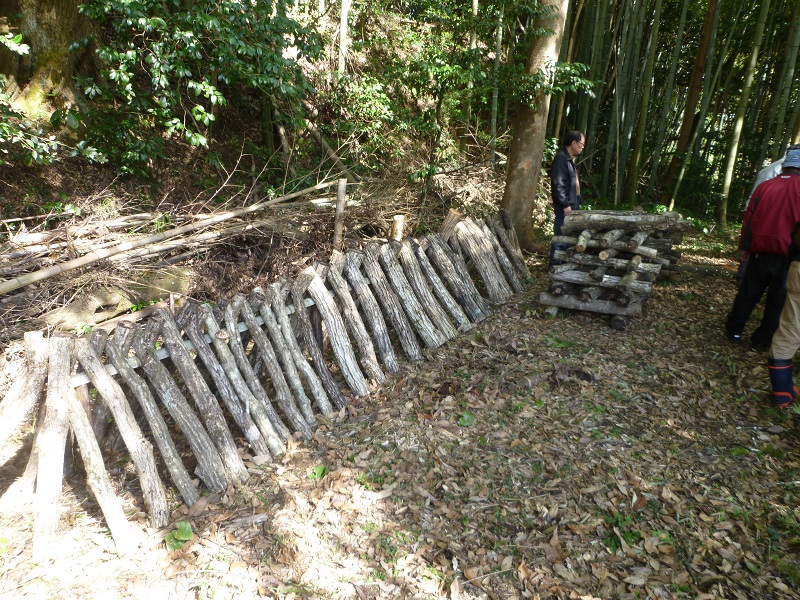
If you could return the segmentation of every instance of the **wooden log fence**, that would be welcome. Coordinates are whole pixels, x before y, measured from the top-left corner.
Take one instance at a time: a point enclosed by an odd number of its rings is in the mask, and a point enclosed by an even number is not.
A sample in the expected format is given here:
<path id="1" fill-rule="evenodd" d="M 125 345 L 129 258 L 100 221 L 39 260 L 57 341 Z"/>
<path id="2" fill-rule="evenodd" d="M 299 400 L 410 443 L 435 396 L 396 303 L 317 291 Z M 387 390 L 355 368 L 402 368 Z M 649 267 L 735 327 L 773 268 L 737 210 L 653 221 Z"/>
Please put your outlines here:
<path id="1" fill-rule="evenodd" d="M 67 431 L 73 430 L 89 481 L 120 553 L 130 548 L 132 536 L 100 455 L 104 428 L 91 425 L 103 408 L 131 456 L 140 480 L 143 498 L 153 527 L 163 528 L 169 519 L 165 484 L 155 465 L 158 453 L 169 478 L 188 507 L 196 503 L 201 494 L 178 449 L 188 447 L 196 462 L 195 474 L 209 491 L 220 492 L 247 479 L 248 473 L 234 439 L 240 434 L 253 454 L 267 461 L 284 453 L 291 435 L 311 441 L 318 414 L 327 417 L 347 406 L 348 398 L 368 395 L 371 387 L 399 370 L 395 344 L 410 361 L 425 359 L 423 348 L 435 349 L 490 315 L 491 304 L 522 290 L 530 275 L 506 217 L 476 221 L 453 214 L 448 217 L 450 244 L 435 233 L 422 240 L 409 239 L 369 245 L 362 251 L 334 252 L 328 264 L 303 269 L 293 281 L 280 281 L 219 303 L 216 308 L 190 301 L 175 313 L 163 307 L 141 323 L 121 321 L 110 337 L 83 338 L 61 333 L 47 340 L 41 332 L 25 334 L 26 365 L 0 404 L 0 467 L 12 457 L 12 440 L 42 402 L 44 418 L 38 421 L 25 474 L 6 492 L 22 500 L 17 509 L 34 512 L 34 554 L 43 557 L 52 546 L 58 522 Z M 322 348 L 308 312 L 311 307 L 318 311 L 330 345 Z M 168 414 L 177 426 L 171 430 L 163 417 Z M 86 399 L 96 390 L 94 405 Z"/>

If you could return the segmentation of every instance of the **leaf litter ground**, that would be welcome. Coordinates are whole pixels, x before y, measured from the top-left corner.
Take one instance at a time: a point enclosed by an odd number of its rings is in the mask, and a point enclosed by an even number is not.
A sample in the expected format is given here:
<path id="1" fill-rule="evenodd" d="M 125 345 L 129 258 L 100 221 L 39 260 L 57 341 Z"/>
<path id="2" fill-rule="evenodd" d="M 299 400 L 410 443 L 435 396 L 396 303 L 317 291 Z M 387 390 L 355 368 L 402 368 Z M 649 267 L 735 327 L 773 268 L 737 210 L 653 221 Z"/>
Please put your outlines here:
<path id="1" fill-rule="evenodd" d="M 191 510 L 175 501 L 174 522 L 189 522 L 193 536 L 180 549 L 169 551 L 163 539 L 178 529 L 148 530 L 135 482 L 123 456 L 111 469 L 124 503 L 143 540 L 141 552 L 118 558 L 98 510 L 75 475 L 68 483 L 63 517 L 61 557 L 53 563 L 35 565 L 30 558 L 30 517 L 5 514 L 0 521 L 0 598 L 498 598 L 800 598 L 800 464 L 797 413 L 767 408 L 769 388 L 765 355 L 725 341 L 721 328 L 736 289 L 732 277 L 688 272 L 676 282 L 657 285 L 641 316 L 622 332 L 613 331 L 602 316 L 571 312 L 545 319 L 537 295 L 548 287 L 547 267 L 534 258 L 530 288 L 496 309 L 493 316 L 416 364 L 404 364 L 400 372 L 330 421 L 320 421 L 313 443 L 295 443 L 280 461 L 264 464 L 248 458 L 252 477 L 244 487 L 205 497 Z"/>

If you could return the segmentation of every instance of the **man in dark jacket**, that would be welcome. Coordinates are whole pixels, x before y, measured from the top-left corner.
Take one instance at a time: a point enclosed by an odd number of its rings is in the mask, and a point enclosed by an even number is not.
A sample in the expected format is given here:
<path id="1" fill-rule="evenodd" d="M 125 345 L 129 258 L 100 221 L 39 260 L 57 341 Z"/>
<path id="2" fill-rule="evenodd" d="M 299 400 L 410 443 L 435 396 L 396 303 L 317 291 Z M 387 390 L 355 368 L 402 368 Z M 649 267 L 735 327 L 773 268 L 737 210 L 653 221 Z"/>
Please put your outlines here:
<path id="1" fill-rule="evenodd" d="M 550 170 L 551 186 L 551 192 L 555 215 L 554 232 L 556 236 L 562 235 L 562 228 L 565 216 L 569 215 L 580 207 L 581 194 L 579 176 L 574 161 L 574 157 L 581 153 L 585 144 L 585 136 L 580 131 L 571 131 L 566 135 L 562 148 L 556 153 Z M 565 248 L 567 245 L 557 244 L 551 244 L 550 265 L 557 264 L 553 257 L 555 250 Z"/>
<path id="2" fill-rule="evenodd" d="M 800 150 L 790 149 L 785 157 L 781 175 L 760 184 L 754 192 L 744 217 L 739 247 L 742 260 L 748 260 L 742 283 L 735 298 L 732 309 L 726 320 L 725 327 L 728 339 L 735 342 L 741 341 L 745 324 L 764 293 L 767 292 L 764 314 L 760 325 L 751 335 L 750 340 L 757 351 L 768 350 L 777 327 L 786 296 L 787 255 L 790 246 L 793 227 L 800 219 Z"/>

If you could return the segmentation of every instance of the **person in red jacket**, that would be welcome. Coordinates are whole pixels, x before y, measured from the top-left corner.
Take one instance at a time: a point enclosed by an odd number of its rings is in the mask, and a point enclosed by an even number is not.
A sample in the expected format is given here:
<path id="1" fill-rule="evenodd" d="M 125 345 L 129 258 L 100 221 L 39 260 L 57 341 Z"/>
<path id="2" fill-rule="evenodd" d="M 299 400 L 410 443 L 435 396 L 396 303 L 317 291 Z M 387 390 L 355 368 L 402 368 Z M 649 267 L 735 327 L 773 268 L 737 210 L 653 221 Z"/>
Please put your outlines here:
<path id="1" fill-rule="evenodd" d="M 725 324 L 725 329 L 728 339 L 734 342 L 741 342 L 744 328 L 752 312 L 766 291 L 766 300 L 763 319 L 750 338 L 755 349 L 764 352 L 768 350 L 777 327 L 786 296 L 787 257 L 794 225 L 800 220 L 800 149 L 790 149 L 786 154 L 781 175 L 762 183 L 755 189 L 744 217 L 739 244 L 740 258 L 748 261 L 744 276 Z"/>

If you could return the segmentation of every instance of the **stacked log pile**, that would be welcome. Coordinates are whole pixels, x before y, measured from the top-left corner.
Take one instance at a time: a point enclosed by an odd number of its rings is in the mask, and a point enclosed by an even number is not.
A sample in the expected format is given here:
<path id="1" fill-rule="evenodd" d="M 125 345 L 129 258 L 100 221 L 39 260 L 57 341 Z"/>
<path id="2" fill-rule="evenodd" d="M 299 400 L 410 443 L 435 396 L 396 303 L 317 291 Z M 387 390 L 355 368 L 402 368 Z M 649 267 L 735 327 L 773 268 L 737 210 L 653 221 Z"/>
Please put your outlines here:
<path id="1" fill-rule="evenodd" d="M 400 354 L 392 345 L 395 340 L 408 360 L 424 360 L 426 351 L 437 348 L 491 314 L 491 305 L 520 290 L 529 275 L 508 218 L 473 221 L 451 213 L 445 231 L 425 238 L 367 244 L 363 250 L 335 251 L 327 264 L 305 267 L 293 281 L 282 280 L 210 306 L 189 301 L 176 311 L 162 306 L 143 323 L 120 322 L 112 334 L 97 328 L 89 338 L 57 333 L 48 340 L 41 331 L 26 334 L 26 366 L 0 404 L 0 468 L 17 452 L 14 437 L 40 405 L 44 416 L 37 424 L 25 471 L 2 496 L 0 504 L 34 512 L 34 556 L 44 557 L 57 548 L 56 535 L 68 432 L 72 430 L 86 469 L 88 485 L 100 505 L 119 552 L 132 548 L 133 536 L 100 454 L 109 422 L 129 452 L 139 476 L 143 498 L 154 527 L 165 527 L 169 517 L 165 480 L 169 478 L 189 508 L 200 498 L 200 490 L 183 462 L 179 448 L 188 448 L 196 460 L 195 475 L 210 492 L 221 492 L 246 480 L 250 476 L 235 441 L 240 432 L 253 455 L 265 461 L 284 454 L 290 437 L 310 443 L 318 421 L 346 408 L 348 388 L 354 397 L 368 395 L 371 387 L 399 369 Z M 312 325 L 312 315 L 326 330 L 331 352 L 323 353 L 320 331 Z M 158 472 L 156 457 L 160 456 L 166 473 Z M 337 368 L 328 368 L 332 356 Z"/>
<path id="2" fill-rule="evenodd" d="M 563 308 L 610 315 L 612 328 L 625 329 L 631 318 L 641 314 L 643 304 L 651 293 L 655 281 L 669 272 L 681 256 L 674 248 L 692 224 L 676 212 L 653 214 L 630 211 L 603 211 L 577 210 L 565 218 L 562 236 L 554 236 L 551 242 L 565 248 L 554 252 L 555 263 L 551 268 L 551 283 L 549 291 L 540 294 L 540 301 L 554 313 Z"/>

